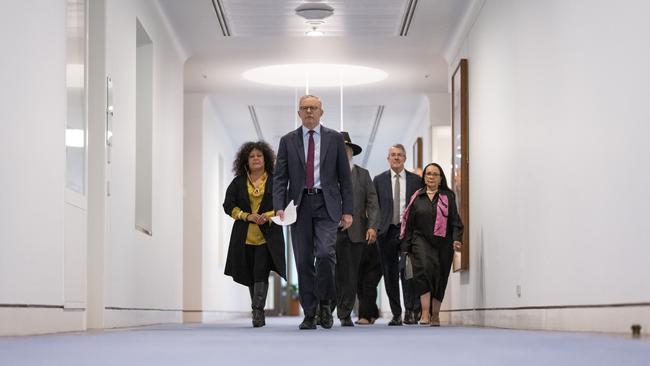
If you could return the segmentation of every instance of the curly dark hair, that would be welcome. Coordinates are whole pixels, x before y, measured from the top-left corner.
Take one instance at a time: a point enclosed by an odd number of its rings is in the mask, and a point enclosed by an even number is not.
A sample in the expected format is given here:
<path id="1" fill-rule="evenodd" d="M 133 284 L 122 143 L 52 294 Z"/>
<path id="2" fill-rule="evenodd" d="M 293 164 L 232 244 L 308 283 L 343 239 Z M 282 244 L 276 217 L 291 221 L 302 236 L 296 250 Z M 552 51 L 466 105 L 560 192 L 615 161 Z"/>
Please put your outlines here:
<path id="1" fill-rule="evenodd" d="M 264 141 L 258 141 L 254 142 L 250 141 L 243 144 L 239 149 L 236 155 L 232 170 L 235 176 L 241 176 L 246 175 L 248 168 L 247 164 L 249 155 L 250 155 L 251 151 L 255 149 L 261 151 L 264 157 L 265 170 L 268 174 L 272 174 L 275 160 L 275 153 L 268 143 Z"/>

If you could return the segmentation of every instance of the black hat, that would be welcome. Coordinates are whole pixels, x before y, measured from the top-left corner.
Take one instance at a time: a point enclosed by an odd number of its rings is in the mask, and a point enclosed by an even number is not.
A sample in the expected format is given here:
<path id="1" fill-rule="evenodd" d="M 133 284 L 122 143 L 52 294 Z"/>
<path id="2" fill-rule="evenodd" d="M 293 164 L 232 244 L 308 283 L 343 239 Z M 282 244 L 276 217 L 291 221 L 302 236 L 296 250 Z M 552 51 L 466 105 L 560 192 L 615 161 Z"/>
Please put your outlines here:
<path id="1" fill-rule="evenodd" d="M 341 132 L 342 136 L 343 134 L 345 144 L 351 147 L 353 152 L 353 156 L 359 155 L 362 151 L 362 148 L 358 145 L 352 143 L 348 132 L 342 131 Z"/>

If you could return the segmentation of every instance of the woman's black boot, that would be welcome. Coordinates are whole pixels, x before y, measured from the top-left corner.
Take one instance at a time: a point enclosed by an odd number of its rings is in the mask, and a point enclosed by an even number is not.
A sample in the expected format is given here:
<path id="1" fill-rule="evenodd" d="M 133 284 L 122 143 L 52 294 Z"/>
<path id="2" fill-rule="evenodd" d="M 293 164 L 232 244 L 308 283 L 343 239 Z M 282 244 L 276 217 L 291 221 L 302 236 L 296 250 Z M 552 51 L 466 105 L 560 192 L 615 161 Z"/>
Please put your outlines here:
<path id="1" fill-rule="evenodd" d="M 265 306 L 268 289 L 268 282 L 255 282 L 253 287 L 252 312 L 252 321 L 253 327 L 261 327 L 265 325 L 264 305 Z"/>

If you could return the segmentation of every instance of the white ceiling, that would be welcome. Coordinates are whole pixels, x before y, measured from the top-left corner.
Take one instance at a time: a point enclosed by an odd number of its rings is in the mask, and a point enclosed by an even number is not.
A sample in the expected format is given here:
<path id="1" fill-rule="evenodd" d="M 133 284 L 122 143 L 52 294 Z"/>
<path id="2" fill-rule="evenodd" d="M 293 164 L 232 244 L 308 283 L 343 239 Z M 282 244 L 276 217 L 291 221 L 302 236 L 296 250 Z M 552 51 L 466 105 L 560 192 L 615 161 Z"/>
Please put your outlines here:
<path id="1" fill-rule="evenodd" d="M 295 36 L 302 37 L 309 27 L 305 25 L 304 19 L 295 15 L 294 9 L 307 1 L 297 0 L 276 1 L 252 0 L 222 0 L 224 11 L 229 19 L 233 36 L 271 36 L 278 37 Z M 318 28 L 324 32 L 325 36 L 344 36 L 350 34 L 361 36 L 392 36 L 398 33 L 402 15 L 405 11 L 408 0 L 379 1 L 375 0 L 357 0 L 353 1 L 339 0 L 330 0 L 325 2 L 335 9 L 334 15 L 326 19 L 326 23 Z M 263 17 L 251 17 L 250 14 L 263 14 Z"/>
<path id="2" fill-rule="evenodd" d="M 447 63 L 441 55 L 472 0 L 419 0 L 407 36 L 398 37 L 408 0 L 333 0 L 325 1 L 334 8 L 334 13 L 321 28 L 327 36 L 318 38 L 302 36 L 310 27 L 292 11 L 305 0 L 220 0 L 232 35 L 223 36 L 212 0 L 159 0 L 179 40 L 189 55 L 185 68 L 185 88 L 187 92 L 198 92 L 208 94 L 219 117 L 227 126 L 228 133 L 236 145 L 258 137 L 248 107 L 254 107 L 264 138 L 276 148 L 280 136 L 294 128 L 296 96 L 304 95 L 305 89 L 261 85 L 245 80 L 240 74 L 251 68 L 274 64 L 299 63 L 333 63 L 354 64 L 378 68 L 390 74 L 386 80 L 374 84 L 343 88 L 343 115 L 344 129 L 350 132 L 352 140 L 364 148 L 364 153 L 355 159 L 359 164 L 364 160 L 371 131 L 379 106 L 384 106 L 384 112 L 367 166 L 374 174 L 386 168 L 386 150 L 391 143 L 401 142 L 410 147 L 411 141 L 401 141 L 408 129 L 405 125 L 426 107 L 426 93 L 447 92 Z M 340 125 L 340 88 L 322 88 L 309 90 L 322 98 L 325 111 L 323 123 L 338 130 Z"/>

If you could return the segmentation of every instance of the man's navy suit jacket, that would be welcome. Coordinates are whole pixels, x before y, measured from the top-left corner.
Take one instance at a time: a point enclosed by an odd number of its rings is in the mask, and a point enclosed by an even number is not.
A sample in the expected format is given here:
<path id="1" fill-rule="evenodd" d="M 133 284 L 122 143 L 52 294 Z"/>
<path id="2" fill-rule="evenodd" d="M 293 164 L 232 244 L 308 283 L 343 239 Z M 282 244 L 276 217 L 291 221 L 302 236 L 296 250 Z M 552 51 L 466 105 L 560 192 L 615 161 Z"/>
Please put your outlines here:
<path id="1" fill-rule="evenodd" d="M 350 168 L 346 153 L 343 136 L 338 132 L 321 125 L 320 173 L 321 187 L 323 191 L 327 212 L 332 220 L 338 222 L 343 214 L 353 214 L 353 193 L 350 172 Z M 295 205 L 300 205 L 301 200 L 305 186 L 306 166 L 302 130 L 302 126 L 287 134 L 280 139 L 274 174 L 273 199 L 275 210 L 284 210 L 289 201 L 293 200 Z"/>
<path id="2" fill-rule="evenodd" d="M 392 170 L 390 169 L 378 175 L 373 179 L 378 198 L 380 210 L 380 217 L 378 229 L 378 235 L 385 235 L 392 221 L 393 213 L 393 203 L 392 174 Z M 402 171 L 406 173 L 406 193 L 405 198 L 406 202 L 401 202 L 402 206 L 408 203 L 411 197 L 421 186 L 421 177 L 405 170 Z"/>

